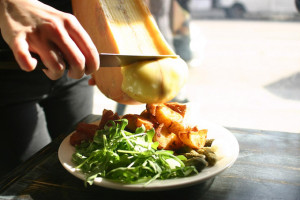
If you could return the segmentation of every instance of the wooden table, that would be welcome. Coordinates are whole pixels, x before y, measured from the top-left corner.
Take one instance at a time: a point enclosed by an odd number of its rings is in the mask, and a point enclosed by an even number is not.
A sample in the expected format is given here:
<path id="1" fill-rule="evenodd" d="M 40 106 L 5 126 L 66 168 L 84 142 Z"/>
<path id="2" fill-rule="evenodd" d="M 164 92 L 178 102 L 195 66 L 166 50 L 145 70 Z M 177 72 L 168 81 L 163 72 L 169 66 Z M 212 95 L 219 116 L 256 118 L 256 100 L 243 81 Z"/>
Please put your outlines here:
<path id="1" fill-rule="evenodd" d="M 236 199 L 240 200 L 247 199 L 264 199 L 268 200 L 272 199 L 295 200 L 300 199 L 300 134 L 294 133 L 233 128 L 228 128 L 236 137 L 240 146 L 240 154 L 233 166 L 214 178 L 194 186 L 180 189 L 155 192 L 133 192 L 121 191 L 94 186 L 84 187 L 83 181 L 76 178 L 63 168 L 58 159 L 57 152 L 60 144 L 67 134 L 63 134 L 36 154 L 29 160 L 9 174 L 6 179 L 0 180 L 0 200 L 2 196 L 20 196 L 26 199 L 42 200 L 77 199 L 89 200 L 90 199 L 132 199 L 130 200 L 141 199 L 145 200 L 168 199 L 194 200 L 201 199 L 209 199 L 213 200 L 220 199 Z M 98 120 L 100 116 L 91 115 L 84 119 L 85 122 L 90 122 Z"/>

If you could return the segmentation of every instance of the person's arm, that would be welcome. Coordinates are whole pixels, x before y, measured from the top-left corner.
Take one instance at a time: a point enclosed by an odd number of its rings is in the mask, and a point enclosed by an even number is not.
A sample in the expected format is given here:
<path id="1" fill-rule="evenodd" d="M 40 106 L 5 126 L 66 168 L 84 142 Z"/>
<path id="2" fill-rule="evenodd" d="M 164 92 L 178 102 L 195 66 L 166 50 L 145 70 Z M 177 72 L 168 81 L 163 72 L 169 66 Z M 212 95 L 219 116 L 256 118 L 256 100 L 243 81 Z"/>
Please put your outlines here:
<path id="1" fill-rule="evenodd" d="M 36 0 L 0 0 L 0 27 L 2 36 L 12 50 L 16 59 L 20 66 L 25 71 L 31 71 L 35 69 L 37 61 L 31 56 L 30 52 L 38 54 L 43 62 L 47 69 L 43 69 L 45 73 L 50 79 L 55 80 L 61 77 L 65 69 L 65 65 L 64 60 L 69 64 L 69 76 L 76 79 L 80 78 L 85 74 L 89 74 L 97 70 L 99 66 L 99 57 L 98 52 L 90 37 L 82 27 L 78 21 L 73 15 L 59 11 Z"/>

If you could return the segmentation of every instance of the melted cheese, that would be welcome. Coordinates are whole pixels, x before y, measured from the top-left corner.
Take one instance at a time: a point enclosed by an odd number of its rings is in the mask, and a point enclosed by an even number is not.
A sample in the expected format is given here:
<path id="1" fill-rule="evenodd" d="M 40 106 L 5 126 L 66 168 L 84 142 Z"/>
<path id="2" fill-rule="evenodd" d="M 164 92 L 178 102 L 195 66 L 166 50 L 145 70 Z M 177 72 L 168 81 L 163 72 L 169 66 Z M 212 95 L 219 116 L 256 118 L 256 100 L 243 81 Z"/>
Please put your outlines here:
<path id="1" fill-rule="evenodd" d="M 128 66 L 123 67 L 122 72 L 124 77 L 122 85 L 122 90 L 132 98 L 140 102 L 154 103 L 170 101 L 177 93 L 184 84 L 185 83 L 188 71 L 183 60 L 176 58 L 167 58 L 156 61 L 147 61 L 135 63 Z"/>

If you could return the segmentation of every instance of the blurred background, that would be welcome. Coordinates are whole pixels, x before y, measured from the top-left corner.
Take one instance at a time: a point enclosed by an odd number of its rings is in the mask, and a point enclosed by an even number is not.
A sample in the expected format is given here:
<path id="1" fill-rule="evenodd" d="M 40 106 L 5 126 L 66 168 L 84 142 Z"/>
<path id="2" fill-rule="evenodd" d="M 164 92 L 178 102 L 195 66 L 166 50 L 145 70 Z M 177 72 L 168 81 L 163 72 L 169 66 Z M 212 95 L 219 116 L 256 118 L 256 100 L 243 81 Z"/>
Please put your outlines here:
<path id="1" fill-rule="evenodd" d="M 297 10 L 297 0 L 190 0 L 186 1 L 149 0 L 149 6 L 152 13 L 156 18 L 163 33 L 175 50 L 188 64 L 190 75 L 185 87 L 174 101 L 191 103 L 191 108 L 197 111 L 199 117 L 203 118 L 226 127 L 232 127 L 271 130 L 300 133 L 300 15 Z M 125 113 L 140 113 L 146 105 L 130 106 L 121 106 L 106 97 L 95 87 L 94 106 L 94 114 L 101 114 L 104 108 Z M 163 8 L 162 3 L 166 6 L 163 14 L 156 9 Z M 162 16 L 167 17 L 169 24 L 164 20 L 159 22 Z M 151 1 L 156 1 L 156 5 L 151 5 Z"/>

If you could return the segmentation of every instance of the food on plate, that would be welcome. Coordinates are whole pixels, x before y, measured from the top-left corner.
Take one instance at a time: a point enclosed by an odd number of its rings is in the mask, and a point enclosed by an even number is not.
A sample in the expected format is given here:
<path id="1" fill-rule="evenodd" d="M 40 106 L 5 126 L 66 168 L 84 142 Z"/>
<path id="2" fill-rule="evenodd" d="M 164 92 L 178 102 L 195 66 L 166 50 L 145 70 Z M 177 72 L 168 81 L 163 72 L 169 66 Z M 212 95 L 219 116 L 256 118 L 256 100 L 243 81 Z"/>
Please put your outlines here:
<path id="1" fill-rule="evenodd" d="M 89 141 L 93 140 L 93 138 L 97 130 L 99 130 L 99 125 L 83 123 L 79 123 L 76 128 L 76 131 L 71 135 L 70 140 L 70 144 L 73 146 L 79 145 L 82 141 Z"/>
<path id="2" fill-rule="evenodd" d="M 188 126 L 183 122 L 186 110 L 186 105 L 182 104 L 168 103 L 163 104 L 147 104 L 146 107 L 148 112 L 154 117 L 156 121 L 159 125 L 156 129 L 156 134 L 154 138 L 159 144 L 159 149 L 178 149 L 184 146 L 187 146 L 191 148 L 196 149 L 202 148 L 205 144 L 206 139 L 207 135 L 207 130 L 198 130 L 197 126 L 192 127 Z"/>
<path id="3" fill-rule="evenodd" d="M 172 178 L 190 176 L 198 173 L 206 167 L 215 165 L 217 158 L 212 147 L 213 139 L 207 139 L 207 129 L 199 129 L 195 126 L 186 125 L 184 119 L 186 109 L 186 105 L 175 103 L 162 103 L 160 104 L 147 104 L 145 109 L 139 114 L 128 114 L 123 116 L 119 116 L 111 111 L 107 110 L 103 110 L 103 115 L 98 125 L 80 123 L 70 138 L 70 144 L 75 147 L 75 152 L 72 157 L 73 163 L 77 166 L 76 168 L 86 175 L 86 183 L 92 184 L 96 177 L 104 177 L 113 181 L 125 183 L 139 183 L 143 182 L 146 184 L 158 179 L 162 180 Z M 173 128 L 173 124 L 180 128 Z"/>
<path id="4" fill-rule="evenodd" d="M 80 144 L 83 141 L 89 141 L 93 140 L 93 138 L 97 130 L 103 129 L 106 123 L 110 120 L 117 120 L 121 118 L 115 113 L 114 113 L 110 110 L 108 110 L 104 109 L 102 115 L 102 119 L 99 124 L 99 125 L 84 123 L 82 122 L 77 125 L 76 130 L 71 136 L 70 139 L 70 144 L 73 146 Z"/>
<path id="5" fill-rule="evenodd" d="M 90 0 L 86 1 L 78 0 L 72 0 L 74 14 L 89 34 L 100 53 L 134 54 L 141 55 L 173 55 L 175 54 L 162 35 L 155 21 L 143 0 L 132 0 L 128 1 L 110 0 Z M 120 67 L 101 67 L 98 71 L 93 74 L 96 84 L 102 93 L 113 100 L 123 104 L 158 103 L 166 102 L 174 98 L 185 84 L 188 74 L 188 69 L 187 64 L 179 57 L 177 58 L 168 58 L 151 61 L 143 61 Z"/>
<path id="6" fill-rule="evenodd" d="M 127 129 L 134 132 L 138 127 L 144 126 L 146 130 L 150 130 L 150 129 L 154 128 L 154 124 L 151 120 L 146 117 L 140 116 L 142 115 L 132 114 L 127 114 L 122 117 L 123 119 L 128 119 L 128 124 L 126 128 Z"/>
<path id="7" fill-rule="evenodd" d="M 198 130 L 197 126 L 192 128 L 188 128 L 184 130 L 186 131 L 180 132 L 178 133 L 180 140 L 186 145 L 194 149 L 199 149 L 203 147 L 204 147 L 207 135 L 207 131 L 206 129 Z"/>
<path id="8" fill-rule="evenodd" d="M 211 166 L 215 165 L 216 161 L 217 163 L 217 157 L 214 151 L 210 148 L 209 148 L 210 146 L 206 147 L 205 147 L 197 150 L 197 153 L 201 155 L 204 155 L 206 159 L 206 161 L 209 163 L 207 164 Z"/>

